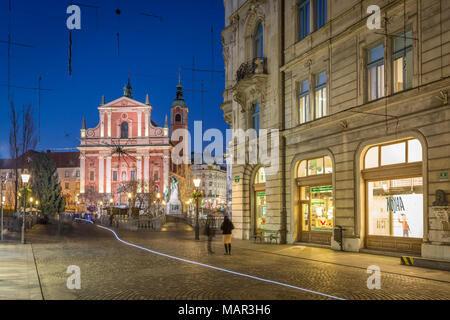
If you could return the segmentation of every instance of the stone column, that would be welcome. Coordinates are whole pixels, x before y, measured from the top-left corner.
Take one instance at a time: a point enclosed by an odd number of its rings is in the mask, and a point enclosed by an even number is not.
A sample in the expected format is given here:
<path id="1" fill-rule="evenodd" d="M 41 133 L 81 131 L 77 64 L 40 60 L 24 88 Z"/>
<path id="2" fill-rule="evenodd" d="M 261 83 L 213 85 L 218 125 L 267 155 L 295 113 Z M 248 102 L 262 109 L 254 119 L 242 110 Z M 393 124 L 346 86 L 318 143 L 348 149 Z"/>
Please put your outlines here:
<path id="1" fill-rule="evenodd" d="M 142 118 L 141 120 L 142 116 L 142 112 L 140 111 L 138 111 L 137 114 L 138 130 L 137 137 L 141 137 L 142 135 L 142 122 L 141 124 Z"/>
<path id="2" fill-rule="evenodd" d="M 85 156 L 80 156 L 80 194 L 84 194 L 85 192 Z"/>
<path id="3" fill-rule="evenodd" d="M 146 110 L 144 114 L 145 118 L 145 136 L 148 137 L 149 135 L 149 112 Z"/>
<path id="4" fill-rule="evenodd" d="M 144 192 L 147 193 L 149 192 L 149 184 L 148 186 L 149 180 L 149 170 L 150 172 L 149 163 L 149 156 L 144 156 Z"/>
<path id="5" fill-rule="evenodd" d="M 104 135 L 104 127 L 105 129 L 104 122 L 104 112 L 102 111 L 100 111 L 100 115 L 101 131 L 100 135 L 103 139 Z"/>
<path id="6" fill-rule="evenodd" d="M 104 158 L 103 156 L 99 156 L 99 176 L 98 187 L 98 191 L 101 195 L 102 194 L 104 193 Z"/>
<path id="7" fill-rule="evenodd" d="M 111 194 L 111 157 L 107 157 L 106 160 L 106 192 L 107 194 Z"/>
<path id="8" fill-rule="evenodd" d="M 141 156 L 137 156 L 136 158 L 137 182 L 138 184 L 137 193 L 141 193 L 142 191 L 142 186 L 141 188 L 142 182 L 142 158 Z"/>
<path id="9" fill-rule="evenodd" d="M 111 111 L 108 111 L 108 137 L 111 137 L 112 132 L 111 128 L 112 130 L 111 125 L 111 115 L 112 117 Z"/>
<path id="10" fill-rule="evenodd" d="M 163 192 L 165 192 L 169 187 L 169 156 L 166 151 L 165 154 L 163 157 Z"/>

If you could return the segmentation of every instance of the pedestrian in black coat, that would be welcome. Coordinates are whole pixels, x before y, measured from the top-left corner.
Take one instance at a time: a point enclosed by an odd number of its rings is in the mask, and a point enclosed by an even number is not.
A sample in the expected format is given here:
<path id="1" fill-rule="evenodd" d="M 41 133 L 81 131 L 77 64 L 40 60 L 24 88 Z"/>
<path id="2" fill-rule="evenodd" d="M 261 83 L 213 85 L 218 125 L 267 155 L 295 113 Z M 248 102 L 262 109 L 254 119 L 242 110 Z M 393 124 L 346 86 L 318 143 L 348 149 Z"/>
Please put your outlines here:
<path id="1" fill-rule="evenodd" d="M 223 222 L 221 226 L 221 230 L 223 231 L 223 240 L 225 248 L 225 255 L 231 255 L 231 247 L 232 231 L 234 228 L 234 226 L 230 219 L 226 215 Z"/>

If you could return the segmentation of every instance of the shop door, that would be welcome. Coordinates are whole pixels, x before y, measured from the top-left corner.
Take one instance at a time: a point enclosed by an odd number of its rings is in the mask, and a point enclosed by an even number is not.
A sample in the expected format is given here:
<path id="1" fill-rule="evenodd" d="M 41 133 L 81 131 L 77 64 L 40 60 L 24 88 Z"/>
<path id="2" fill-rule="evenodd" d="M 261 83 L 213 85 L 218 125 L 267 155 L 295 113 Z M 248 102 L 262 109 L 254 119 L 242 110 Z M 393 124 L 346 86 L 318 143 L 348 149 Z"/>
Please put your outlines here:
<path id="1" fill-rule="evenodd" d="M 302 242 L 309 242 L 329 245 L 331 243 L 331 239 L 333 227 L 334 216 L 333 193 L 332 186 L 327 185 L 323 186 L 304 186 L 300 187 L 300 227 L 298 240 Z"/>

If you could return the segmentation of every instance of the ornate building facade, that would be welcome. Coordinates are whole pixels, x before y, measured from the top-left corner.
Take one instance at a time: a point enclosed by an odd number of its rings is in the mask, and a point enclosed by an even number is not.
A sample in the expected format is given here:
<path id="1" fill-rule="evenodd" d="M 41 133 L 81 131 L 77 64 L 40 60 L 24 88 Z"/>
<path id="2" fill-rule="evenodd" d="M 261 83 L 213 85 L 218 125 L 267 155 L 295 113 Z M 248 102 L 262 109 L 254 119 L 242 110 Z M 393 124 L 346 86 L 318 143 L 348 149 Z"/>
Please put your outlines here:
<path id="1" fill-rule="evenodd" d="M 171 151 L 174 145 L 170 139 L 167 115 L 164 127 L 158 126 L 152 119 L 153 108 L 150 104 L 148 94 L 144 103 L 133 100 L 130 82 L 124 88 L 124 96 L 106 104 L 103 97 L 99 110 L 99 124 L 94 128 L 86 128 L 84 118 L 81 131 L 80 156 L 80 194 L 89 199 L 89 194 L 98 194 L 100 198 L 107 200 L 112 199 L 115 204 L 122 205 L 128 204 L 127 195 L 123 186 L 135 180 L 137 187 L 136 193 L 159 193 L 167 195 L 169 187 L 169 175 L 173 173 L 171 161 Z M 182 88 L 180 84 L 177 88 L 177 96 L 171 109 L 172 130 L 177 125 L 183 124 L 187 125 L 187 108 L 182 97 Z"/>
<path id="2" fill-rule="evenodd" d="M 225 28 L 222 32 L 226 73 L 226 83 L 222 108 L 226 122 L 234 129 L 262 128 L 280 130 L 280 139 L 277 151 L 280 161 L 280 171 L 266 176 L 264 166 L 249 164 L 242 165 L 233 163 L 233 222 L 236 226 L 235 237 L 250 239 L 258 228 L 280 230 L 283 242 L 320 243 L 336 250 L 359 251 L 367 250 L 392 251 L 420 255 L 424 257 L 450 259 L 449 217 L 447 200 L 435 200 L 436 194 L 442 199 L 450 194 L 449 165 L 450 111 L 448 101 L 448 91 L 450 87 L 450 48 L 448 40 L 450 1 L 387 0 L 361 1 L 315 0 L 229 0 L 225 3 Z M 370 29 L 367 25 L 369 4 L 380 7 L 381 29 Z M 246 148 L 245 144 L 234 146 L 234 150 Z"/>

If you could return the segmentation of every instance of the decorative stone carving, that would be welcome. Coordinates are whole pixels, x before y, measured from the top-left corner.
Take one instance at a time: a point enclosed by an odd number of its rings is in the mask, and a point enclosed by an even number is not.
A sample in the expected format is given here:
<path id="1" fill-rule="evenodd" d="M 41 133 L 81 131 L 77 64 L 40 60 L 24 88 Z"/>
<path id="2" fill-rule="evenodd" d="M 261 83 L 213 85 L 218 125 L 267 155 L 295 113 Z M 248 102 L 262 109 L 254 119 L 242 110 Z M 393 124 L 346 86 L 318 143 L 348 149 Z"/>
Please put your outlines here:
<path id="1" fill-rule="evenodd" d="M 444 191 L 440 189 L 438 189 L 437 191 L 436 189 L 435 200 L 432 205 L 435 206 L 447 206 L 448 204 L 448 202 L 446 200 L 446 195 Z"/>

